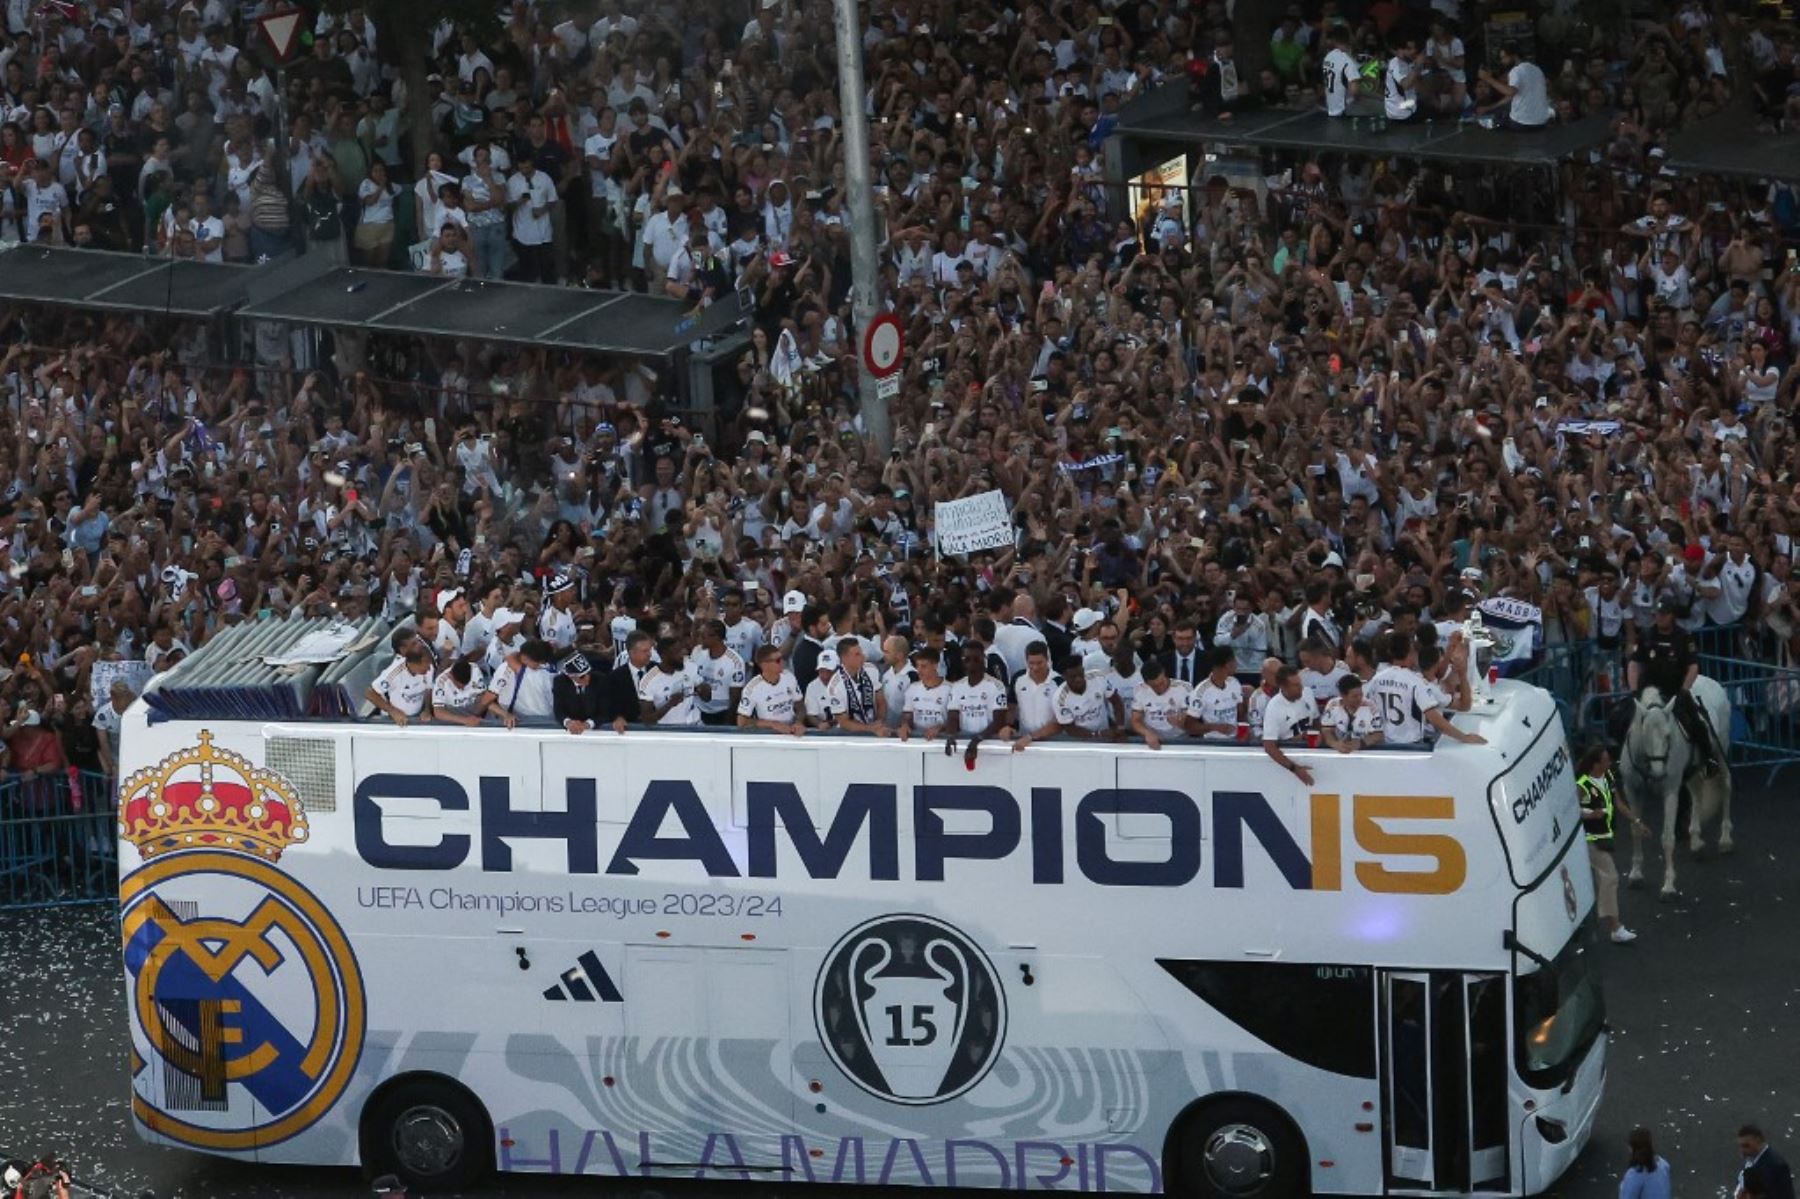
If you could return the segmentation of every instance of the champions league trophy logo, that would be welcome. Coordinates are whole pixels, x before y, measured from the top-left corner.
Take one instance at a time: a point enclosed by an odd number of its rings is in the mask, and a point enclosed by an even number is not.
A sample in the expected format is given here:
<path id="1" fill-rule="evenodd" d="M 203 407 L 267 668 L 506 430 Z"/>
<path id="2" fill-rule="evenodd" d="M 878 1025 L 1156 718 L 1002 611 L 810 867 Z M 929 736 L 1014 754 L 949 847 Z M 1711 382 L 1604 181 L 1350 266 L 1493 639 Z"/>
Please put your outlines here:
<path id="1" fill-rule="evenodd" d="M 996 1059 L 1004 1036 L 1005 1007 L 995 972 L 979 948 L 957 930 L 930 917 L 909 915 L 877 918 L 853 929 L 827 954 L 816 989 L 815 1016 L 820 1038 L 836 1064 L 864 1090 L 893 1102 L 912 1105 L 937 1103 L 958 1096 L 978 1083 Z"/>

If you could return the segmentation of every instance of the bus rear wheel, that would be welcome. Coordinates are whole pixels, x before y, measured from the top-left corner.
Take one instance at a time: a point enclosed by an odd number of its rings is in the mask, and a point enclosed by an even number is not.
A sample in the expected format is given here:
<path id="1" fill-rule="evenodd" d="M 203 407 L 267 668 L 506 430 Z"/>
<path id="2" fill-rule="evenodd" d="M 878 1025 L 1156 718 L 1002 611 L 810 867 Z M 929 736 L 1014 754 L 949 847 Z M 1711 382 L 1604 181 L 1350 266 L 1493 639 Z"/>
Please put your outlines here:
<path id="1" fill-rule="evenodd" d="M 1269 1105 L 1247 1099 L 1228 1099 L 1203 1106 L 1186 1119 L 1173 1148 L 1174 1191 L 1191 1199 L 1305 1199 L 1309 1176 L 1303 1143 L 1286 1118 Z"/>
<path id="2" fill-rule="evenodd" d="M 379 1096 L 364 1113 L 364 1164 L 378 1171 L 391 1170 L 410 1186 L 427 1190 L 453 1190 L 483 1178 L 491 1169 L 492 1141 L 484 1111 L 460 1088 L 445 1081 L 414 1079 L 402 1082 Z"/>

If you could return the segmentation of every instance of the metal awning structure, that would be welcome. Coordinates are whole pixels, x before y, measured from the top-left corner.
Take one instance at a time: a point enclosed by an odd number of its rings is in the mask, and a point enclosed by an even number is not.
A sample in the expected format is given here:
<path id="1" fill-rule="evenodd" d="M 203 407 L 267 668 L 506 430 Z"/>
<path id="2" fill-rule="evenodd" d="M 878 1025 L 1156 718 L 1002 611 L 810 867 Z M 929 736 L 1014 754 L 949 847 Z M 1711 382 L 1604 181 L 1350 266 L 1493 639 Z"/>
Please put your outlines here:
<path id="1" fill-rule="evenodd" d="M 729 329 L 743 317 L 735 296 L 696 313 L 684 302 L 670 297 L 476 279 L 447 279 L 436 276 L 345 267 L 333 270 L 294 288 L 244 307 L 239 314 L 249 318 L 428 336 L 472 338 L 646 357 L 667 357 L 694 342 Z"/>
<path id="2" fill-rule="evenodd" d="M 1128 105 L 1115 132 L 1125 139 L 1206 146 L 1281 149 L 1408 157 L 1425 161 L 1500 166 L 1551 166 L 1605 141 L 1609 120 L 1598 116 L 1530 131 L 1490 129 L 1454 120 L 1419 120 L 1373 128 L 1369 122 L 1329 117 L 1319 110 L 1261 109 L 1217 118 L 1186 110 L 1185 84 L 1174 84 L 1143 98 L 1148 103 L 1174 87 L 1180 94 L 1175 106 L 1166 101 L 1139 109 Z"/>
<path id="3" fill-rule="evenodd" d="M 0 252 L 0 298 L 108 311 L 204 318 L 224 315 L 244 303 L 257 268 L 247 266 L 167 260 L 130 254 L 21 244 Z"/>
<path id="4" fill-rule="evenodd" d="M 1687 174 L 1709 174 L 1800 181 L 1800 135 L 1758 132 L 1751 114 L 1739 111 L 1720 112 L 1670 136 L 1665 167 Z"/>
<path id="5" fill-rule="evenodd" d="M 748 316 L 735 294 L 698 312 L 673 297 L 340 267 L 308 272 L 306 258 L 259 266 L 171 261 L 137 255 L 23 244 L 0 251 L 0 299 L 97 310 L 206 319 L 229 316 L 332 328 L 450 338 L 469 338 L 647 358 L 669 359 L 700 340 L 723 335 Z"/>

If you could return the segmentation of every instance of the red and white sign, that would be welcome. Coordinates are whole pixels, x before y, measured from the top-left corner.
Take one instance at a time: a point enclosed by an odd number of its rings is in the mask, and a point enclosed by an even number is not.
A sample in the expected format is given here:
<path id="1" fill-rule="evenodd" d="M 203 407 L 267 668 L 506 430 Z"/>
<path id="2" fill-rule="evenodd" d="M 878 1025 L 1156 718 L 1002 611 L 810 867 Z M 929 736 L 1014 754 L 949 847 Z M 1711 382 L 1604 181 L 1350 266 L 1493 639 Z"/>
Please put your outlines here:
<path id="1" fill-rule="evenodd" d="M 258 28 L 278 59 L 284 62 L 290 58 L 297 46 L 305 15 L 298 9 L 289 8 L 270 12 L 258 18 Z"/>
<path id="2" fill-rule="evenodd" d="M 863 362 L 870 374 L 879 380 L 899 371 L 904 348 L 903 327 L 898 317 L 891 313 L 882 313 L 873 318 L 866 329 L 863 340 Z"/>

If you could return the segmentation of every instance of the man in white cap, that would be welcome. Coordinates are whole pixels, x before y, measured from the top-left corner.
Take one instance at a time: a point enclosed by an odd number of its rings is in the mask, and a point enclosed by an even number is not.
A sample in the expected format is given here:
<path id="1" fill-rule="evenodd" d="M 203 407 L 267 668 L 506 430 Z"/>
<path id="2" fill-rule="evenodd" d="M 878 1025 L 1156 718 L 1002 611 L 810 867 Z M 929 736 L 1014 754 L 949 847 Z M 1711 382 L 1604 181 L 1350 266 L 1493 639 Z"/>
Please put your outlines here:
<path id="1" fill-rule="evenodd" d="M 796 589 L 790 589 L 783 595 L 781 605 L 781 619 L 775 621 L 768 634 L 768 643 L 782 650 L 785 657 L 791 657 L 794 642 L 798 640 L 802 632 L 804 614 L 809 603 L 805 593 Z"/>
<path id="2" fill-rule="evenodd" d="M 525 614 L 512 608 L 502 607 L 495 611 L 492 617 L 493 636 L 485 652 L 483 664 L 487 674 L 492 679 L 508 658 L 522 649 L 525 639 L 522 632 Z"/>
<path id="3" fill-rule="evenodd" d="M 815 668 L 804 690 L 804 712 L 807 726 L 811 728 L 829 728 L 832 722 L 829 707 L 830 686 L 840 666 L 840 659 L 835 651 L 828 649 L 818 651 Z"/>
<path id="4" fill-rule="evenodd" d="M 1103 614 L 1098 610 L 1085 607 L 1077 610 L 1071 621 L 1071 628 L 1076 635 L 1071 651 L 1081 657 L 1090 675 L 1104 674 L 1109 664 L 1106 652 L 1099 636 L 1100 628 L 1104 621 Z"/>
<path id="5" fill-rule="evenodd" d="M 550 582 L 547 589 L 547 601 L 540 612 L 538 621 L 539 633 L 559 653 L 572 648 L 576 637 L 576 626 L 572 610 L 577 596 L 574 582 L 567 574 L 558 574 Z"/>
<path id="6" fill-rule="evenodd" d="M 461 656 L 463 644 L 462 631 L 470 618 L 470 606 L 461 588 L 447 588 L 438 591 L 435 596 L 434 605 L 440 619 L 433 643 L 438 663 L 446 666 Z"/>

